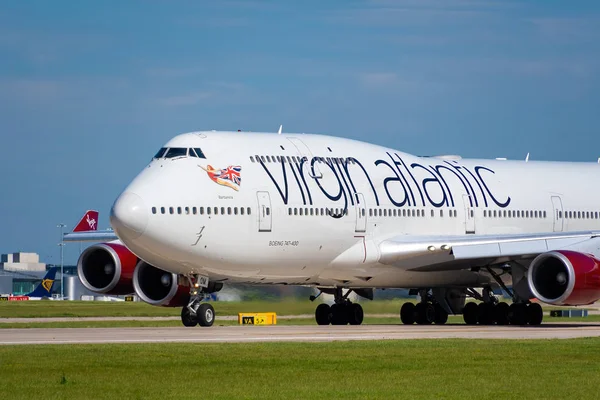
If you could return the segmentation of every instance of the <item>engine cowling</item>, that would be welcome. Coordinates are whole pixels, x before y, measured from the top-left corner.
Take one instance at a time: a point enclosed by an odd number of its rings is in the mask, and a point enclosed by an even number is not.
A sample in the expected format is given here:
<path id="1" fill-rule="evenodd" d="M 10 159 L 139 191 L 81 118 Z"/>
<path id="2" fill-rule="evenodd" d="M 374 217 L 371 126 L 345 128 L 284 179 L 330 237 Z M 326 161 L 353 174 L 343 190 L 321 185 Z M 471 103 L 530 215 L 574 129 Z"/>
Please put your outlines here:
<path id="1" fill-rule="evenodd" d="M 133 286 L 136 293 L 144 302 L 157 306 L 174 307 L 179 307 L 187 305 L 190 297 L 189 290 L 189 284 L 185 278 L 169 272 L 160 269 L 140 260 L 135 269 L 133 276 Z"/>
<path id="2" fill-rule="evenodd" d="M 110 243 L 95 244 L 84 250 L 79 258 L 77 265 L 78 275 L 83 285 L 88 289 L 94 292 L 110 295 L 118 295 L 129 294 L 133 292 L 133 285 L 132 280 L 135 267 L 139 259 L 123 245 L 119 243 L 108 242 Z"/>
<path id="3" fill-rule="evenodd" d="M 591 255 L 573 251 L 561 250 L 541 254 L 532 261 L 528 273 L 528 282 L 531 292 L 541 301 L 555 305 L 568 305 L 573 306 L 590 304 L 600 299 L 600 261 Z"/>

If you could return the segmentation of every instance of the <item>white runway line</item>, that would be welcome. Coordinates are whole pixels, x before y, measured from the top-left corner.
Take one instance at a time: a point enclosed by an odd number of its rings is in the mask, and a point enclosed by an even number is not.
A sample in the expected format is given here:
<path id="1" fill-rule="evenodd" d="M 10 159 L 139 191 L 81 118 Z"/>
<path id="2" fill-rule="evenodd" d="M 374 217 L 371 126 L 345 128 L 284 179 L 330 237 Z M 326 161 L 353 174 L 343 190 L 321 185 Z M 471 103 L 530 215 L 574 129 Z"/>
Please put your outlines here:
<path id="1" fill-rule="evenodd" d="M 58 328 L 4 329 L 0 330 L 0 344 L 6 345 L 27 344 L 68 344 L 91 343 L 228 343 L 273 342 L 317 342 L 340 341 L 462 338 L 471 339 L 563 339 L 585 337 L 600 337 L 600 324 L 548 324 L 537 327 L 448 325 L 442 326 L 367 325 L 355 326 L 229 326 L 206 328 L 197 327 L 193 328 L 176 327 L 168 328 Z"/>

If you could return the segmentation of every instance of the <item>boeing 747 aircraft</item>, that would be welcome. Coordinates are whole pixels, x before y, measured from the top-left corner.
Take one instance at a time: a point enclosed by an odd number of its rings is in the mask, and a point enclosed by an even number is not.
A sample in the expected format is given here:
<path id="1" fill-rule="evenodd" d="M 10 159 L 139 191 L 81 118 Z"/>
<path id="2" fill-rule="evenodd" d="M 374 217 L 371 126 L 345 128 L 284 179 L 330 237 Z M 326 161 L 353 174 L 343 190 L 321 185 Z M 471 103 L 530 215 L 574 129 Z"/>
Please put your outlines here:
<path id="1" fill-rule="evenodd" d="M 335 305 L 319 304 L 314 315 L 318 324 L 362 324 L 363 307 L 348 300 L 349 293 L 372 299 L 374 288 L 407 288 L 420 295 L 420 304 L 406 303 L 399 313 L 404 324 L 444 324 L 450 314 L 463 314 L 466 324 L 541 324 L 543 316 L 540 302 L 556 305 L 586 305 L 600 299 L 600 206 L 596 187 L 588 183 L 600 181 L 600 164 L 582 163 L 462 159 L 457 156 L 419 157 L 389 148 L 331 136 L 300 134 L 245 133 L 207 131 L 182 134 L 169 140 L 116 200 L 109 219 L 118 240 L 93 245 L 83 252 L 78 262 L 79 278 L 88 289 L 105 294 L 135 293 L 150 305 L 182 307 L 182 321 L 185 326 L 212 326 L 215 314 L 212 305 L 200 301 L 226 283 L 309 286 L 334 295 Z M 499 301 L 492 289 L 502 287 L 512 298 L 511 305 Z M 480 302 L 465 302 L 468 297 Z"/>

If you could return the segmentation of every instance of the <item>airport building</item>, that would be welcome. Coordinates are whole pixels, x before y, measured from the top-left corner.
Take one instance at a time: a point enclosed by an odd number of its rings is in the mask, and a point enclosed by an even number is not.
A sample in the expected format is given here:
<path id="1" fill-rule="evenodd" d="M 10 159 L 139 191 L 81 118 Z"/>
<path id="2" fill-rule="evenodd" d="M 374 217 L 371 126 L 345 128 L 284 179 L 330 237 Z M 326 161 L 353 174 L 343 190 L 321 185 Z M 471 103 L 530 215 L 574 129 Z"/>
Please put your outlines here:
<path id="1" fill-rule="evenodd" d="M 17 252 L 17 253 L 4 254 L 0 255 L 0 294 L 11 294 L 16 296 L 30 293 L 41 282 L 47 271 L 56 265 L 41 263 L 38 254 L 34 253 Z M 64 284 L 64 291 L 65 299 L 74 300 L 79 300 L 84 296 L 88 296 L 93 293 L 89 292 L 81 283 L 77 275 L 77 267 L 73 265 L 63 265 L 64 276 L 61 280 L 60 269 L 56 276 L 56 280 L 52 290 L 54 296 L 60 297 L 61 289 L 61 284 Z"/>

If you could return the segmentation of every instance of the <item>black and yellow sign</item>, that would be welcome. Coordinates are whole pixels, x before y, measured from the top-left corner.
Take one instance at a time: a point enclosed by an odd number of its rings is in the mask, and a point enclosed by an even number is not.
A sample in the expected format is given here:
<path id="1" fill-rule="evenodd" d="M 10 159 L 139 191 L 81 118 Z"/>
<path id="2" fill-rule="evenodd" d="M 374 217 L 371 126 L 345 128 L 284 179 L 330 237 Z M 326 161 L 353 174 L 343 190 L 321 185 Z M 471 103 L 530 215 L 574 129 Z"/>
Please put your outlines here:
<path id="1" fill-rule="evenodd" d="M 1 296 L 3 297 L 0 297 L 0 301 L 9 301 L 9 297 L 5 296 Z"/>
<path id="2" fill-rule="evenodd" d="M 134 300 L 134 296 L 128 295 L 130 296 L 125 296 L 125 301 L 128 302 L 133 302 Z"/>
<path id="3" fill-rule="evenodd" d="M 272 312 L 266 313 L 238 313 L 238 320 L 239 324 L 246 325 L 276 325 L 276 313 Z"/>

